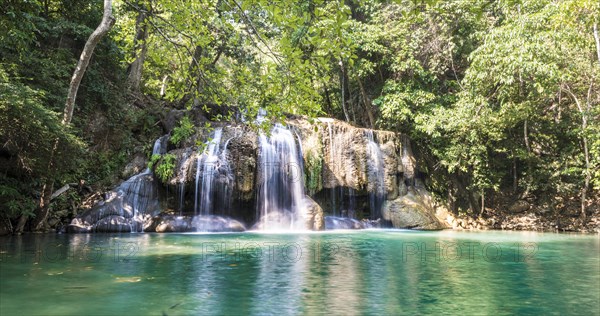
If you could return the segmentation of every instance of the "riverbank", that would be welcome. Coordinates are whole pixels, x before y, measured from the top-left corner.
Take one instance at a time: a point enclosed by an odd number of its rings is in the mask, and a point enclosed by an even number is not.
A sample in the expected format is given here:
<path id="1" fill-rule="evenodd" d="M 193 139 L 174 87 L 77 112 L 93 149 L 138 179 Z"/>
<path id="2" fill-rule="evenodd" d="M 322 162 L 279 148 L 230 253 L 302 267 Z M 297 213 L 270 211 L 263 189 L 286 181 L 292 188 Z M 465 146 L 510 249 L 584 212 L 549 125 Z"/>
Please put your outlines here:
<path id="1" fill-rule="evenodd" d="M 594 233 L 600 233 L 600 209 L 596 204 L 593 209 L 593 213 L 583 219 L 578 212 L 554 212 L 542 207 L 537 206 L 533 206 L 528 210 L 517 214 L 500 211 L 496 209 L 486 209 L 485 213 L 478 218 L 466 215 L 460 215 L 448 214 L 445 218 L 446 223 L 453 229 L 458 230 L 501 230 L 524 231 L 553 232 L 571 232 Z"/>

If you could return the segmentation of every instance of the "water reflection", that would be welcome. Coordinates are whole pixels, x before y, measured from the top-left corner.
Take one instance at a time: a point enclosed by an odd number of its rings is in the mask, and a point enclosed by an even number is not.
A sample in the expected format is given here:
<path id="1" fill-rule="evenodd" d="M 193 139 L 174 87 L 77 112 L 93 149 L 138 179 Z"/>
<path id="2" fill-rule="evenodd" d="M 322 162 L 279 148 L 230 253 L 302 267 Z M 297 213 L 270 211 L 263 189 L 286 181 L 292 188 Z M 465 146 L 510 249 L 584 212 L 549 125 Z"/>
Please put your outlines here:
<path id="1" fill-rule="evenodd" d="M 0 314 L 121 314 L 125 311 L 134 314 L 188 315 L 193 314 L 363 314 L 434 313 L 493 314 L 534 313 L 597 314 L 600 278 L 598 254 L 600 242 L 597 236 L 496 233 L 477 234 L 448 232 L 420 233 L 389 231 L 365 231 L 315 234 L 204 234 L 42 235 L 0 238 L 0 294 L 2 298 Z M 531 256 L 521 240 L 534 243 L 540 247 Z M 480 244 L 469 253 L 465 243 Z M 502 250 L 496 257 L 495 247 Z M 462 245 L 460 256 L 456 245 Z"/>

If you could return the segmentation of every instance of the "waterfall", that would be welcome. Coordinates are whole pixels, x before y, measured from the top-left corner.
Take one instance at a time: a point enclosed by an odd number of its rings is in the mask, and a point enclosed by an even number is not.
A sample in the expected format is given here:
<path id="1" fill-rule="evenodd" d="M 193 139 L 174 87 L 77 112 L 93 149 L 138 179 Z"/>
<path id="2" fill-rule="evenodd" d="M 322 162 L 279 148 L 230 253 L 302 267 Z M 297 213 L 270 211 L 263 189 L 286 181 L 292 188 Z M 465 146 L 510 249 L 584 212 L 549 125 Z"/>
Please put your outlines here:
<path id="1" fill-rule="evenodd" d="M 206 148 L 202 153 L 197 155 L 197 160 L 195 184 L 195 203 L 194 210 L 196 215 L 208 215 L 212 213 L 213 199 L 213 192 L 212 187 L 215 174 L 218 167 L 219 159 L 219 149 L 223 130 L 222 127 L 217 127 L 214 131 L 211 139 L 206 144 Z"/>
<path id="2" fill-rule="evenodd" d="M 152 174 L 151 168 L 146 168 L 145 171 L 128 179 L 119 186 L 117 190 L 119 194 L 123 193 L 123 209 L 127 210 L 131 210 L 134 218 L 136 218 L 144 214 L 149 201 L 145 198 L 155 192 L 148 192 L 148 190 L 153 190 L 153 187 L 147 185 L 146 177 Z M 166 150 L 165 146 L 168 134 L 157 139 L 154 143 L 152 155 L 159 155 L 164 154 Z"/>
<path id="3" fill-rule="evenodd" d="M 139 232 L 143 231 L 143 227 L 144 215 L 148 214 L 152 215 L 159 211 L 159 206 L 158 195 L 152 170 L 147 167 L 144 171 L 131 177 L 109 192 L 106 193 L 104 200 L 100 202 L 77 218 L 73 219 L 72 224 L 80 227 L 88 225 L 94 225 L 93 227 L 83 228 L 87 232 L 96 230 L 100 231 L 121 232 Z M 169 135 L 165 135 L 155 141 L 152 154 L 155 155 L 164 154 L 166 150 L 165 145 Z"/>
<path id="4" fill-rule="evenodd" d="M 179 200 L 179 213 L 180 217 L 183 213 L 183 210 L 185 206 L 185 190 L 186 182 L 185 184 L 187 172 L 186 171 L 189 166 L 188 159 L 190 157 L 190 153 L 187 149 L 182 155 L 180 162 L 179 171 L 179 176 L 180 174 L 179 182 L 177 186 L 177 192 Z"/>
<path id="5" fill-rule="evenodd" d="M 335 162 L 335 148 L 333 140 L 333 134 L 332 125 L 330 121 L 327 122 L 329 138 L 330 152 L 330 165 L 332 169 L 331 171 L 334 176 L 336 172 L 334 169 L 336 165 Z M 333 216 L 337 216 L 337 203 L 335 186 L 330 187 L 330 193 L 332 213 Z"/>
<path id="6" fill-rule="evenodd" d="M 289 129 L 277 123 L 272 129 L 269 138 L 262 132 L 259 136 L 259 158 L 258 175 L 260 179 L 257 191 L 257 217 L 260 221 L 258 227 L 264 229 L 284 229 L 297 228 L 300 224 L 298 220 L 302 215 L 304 208 L 304 199 L 305 195 L 303 181 L 303 173 L 301 160 L 302 154 L 301 149 L 297 146 L 295 137 Z"/>
<path id="7" fill-rule="evenodd" d="M 356 218 L 356 199 L 355 192 L 353 188 L 348 188 L 348 196 L 347 198 L 348 202 L 348 206 L 345 215 L 350 218 Z"/>
<path id="8" fill-rule="evenodd" d="M 385 166 L 382 152 L 378 144 L 375 140 L 373 130 L 366 130 L 365 132 L 367 139 L 367 172 L 369 184 L 369 198 L 371 214 L 371 219 L 377 219 L 380 215 L 380 210 L 386 195 L 386 189 L 384 177 L 385 175 Z"/>
<path id="9" fill-rule="evenodd" d="M 215 178 L 213 178 L 216 196 L 214 210 L 220 210 L 222 215 L 230 215 L 233 190 L 233 171 L 229 163 L 228 156 L 228 144 L 236 135 L 227 139 L 219 155 L 219 166 L 216 172 L 219 175 Z"/>

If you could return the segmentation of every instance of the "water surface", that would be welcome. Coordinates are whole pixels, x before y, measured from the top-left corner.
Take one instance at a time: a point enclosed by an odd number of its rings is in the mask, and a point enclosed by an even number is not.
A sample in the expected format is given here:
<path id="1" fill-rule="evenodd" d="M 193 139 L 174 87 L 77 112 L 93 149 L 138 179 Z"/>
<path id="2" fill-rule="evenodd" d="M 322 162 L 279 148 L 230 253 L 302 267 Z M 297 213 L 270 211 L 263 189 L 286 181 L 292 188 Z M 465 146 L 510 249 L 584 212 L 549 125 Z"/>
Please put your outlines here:
<path id="1" fill-rule="evenodd" d="M 309 233 L 167 234 L 73 235 L 34 235 L 0 238 L 0 315 L 102 315 L 129 314 L 133 315 L 266 314 L 288 315 L 303 314 L 500 314 L 553 314 L 600 315 L 600 243 L 598 235 L 537 233 L 527 232 L 422 232 L 395 230 L 368 230 Z"/>

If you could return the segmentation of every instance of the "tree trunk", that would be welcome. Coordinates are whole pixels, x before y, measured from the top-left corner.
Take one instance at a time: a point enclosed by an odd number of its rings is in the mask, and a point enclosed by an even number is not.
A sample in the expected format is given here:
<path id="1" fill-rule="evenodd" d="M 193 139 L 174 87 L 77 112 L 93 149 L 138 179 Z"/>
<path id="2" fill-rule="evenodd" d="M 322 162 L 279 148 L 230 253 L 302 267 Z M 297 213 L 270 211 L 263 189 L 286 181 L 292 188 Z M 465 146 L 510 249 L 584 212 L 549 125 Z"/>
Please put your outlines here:
<path id="1" fill-rule="evenodd" d="M 324 88 L 326 99 L 326 111 L 328 114 L 333 116 L 333 107 L 329 91 L 326 85 L 324 83 Z"/>
<path id="2" fill-rule="evenodd" d="M 528 132 L 528 122 L 527 118 L 524 122 L 524 132 L 523 130 L 524 136 L 524 140 L 528 153 L 531 153 L 531 149 L 529 141 Z"/>
<path id="3" fill-rule="evenodd" d="M 188 68 L 188 71 L 190 75 L 190 79 L 188 79 L 188 90 L 178 103 L 183 107 L 187 104 L 190 100 L 195 99 L 196 94 L 200 88 L 201 75 L 201 71 L 200 66 L 198 61 L 200 60 L 203 54 L 203 47 L 199 45 L 195 47 L 194 52 L 192 56 L 192 60 Z"/>
<path id="4" fill-rule="evenodd" d="M 375 128 L 375 121 L 374 116 L 371 110 L 371 103 L 370 99 L 367 94 L 361 81 L 359 77 L 357 79 L 362 96 L 364 103 L 365 109 L 367 113 L 371 129 Z"/>
<path id="5" fill-rule="evenodd" d="M 517 166 L 517 162 L 515 158 L 513 158 L 513 165 L 512 169 L 513 179 L 513 193 L 517 194 L 516 193 L 518 190 L 518 183 Z"/>
<path id="6" fill-rule="evenodd" d="M 115 23 L 115 19 L 112 15 L 112 0 L 104 0 L 104 11 L 102 21 L 90 36 L 87 41 L 81 54 L 77 65 L 72 77 L 67 96 L 62 123 L 66 125 L 70 123 L 72 118 L 76 98 L 79 86 L 84 75 L 95 48 L 100 41 L 108 32 Z"/>
<path id="7" fill-rule="evenodd" d="M 594 23 L 593 28 L 593 32 L 595 40 L 596 46 L 597 56 L 599 64 L 600 62 L 600 37 L 598 33 L 598 28 L 597 23 Z"/>
<path id="8" fill-rule="evenodd" d="M 129 88 L 132 92 L 139 93 L 143 67 L 147 51 L 146 38 L 147 40 L 147 26 L 145 22 L 146 16 L 146 12 L 142 11 L 138 13 L 136 21 L 136 33 L 134 39 L 134 54 L 135 60 L 129 65 L 127 82 Z"/>
<path id="9" fill-rule="evenodd" d="M 341 104 L 344 115 L 346 122 L 350 122 L 350 118 L 346 107 L 346 100 L 345 96 L 346 86 L 345 79 L 346 75 L 344 66 L 343 61 L 340 60 L 339 64 L 341 73 L 340 75 L 341 89 Z"/>
<path id="10" fill-rule="evenodd" d="M 79 86 L 84 75 L 94 50 L 97 45 L 100 41 L 108 32 L 116 21 L 112 15 L 112 0 L 104 0 L 104 9 L 102 21 L 90 36 L 87 41 L 81 54 L 79 60 L 72 77 L 67 96 L 62 122 L 63 126 L 71 123 L 76 98 Z M 54 185 L 54 179 L 47 179 L 43 185 L 37 214 L 35 220 L 34 230 L 40 230 L 44 228 L 49 210 L 49 205 Z M 58 138 L 54 145 L 49 161 L 49 168 L 53 167 L 53 157 L 58 147 Z M 16 232 L 22 232 L 23 227 L 18 227 Z"/>
<path id="11" fill-rule="evenodd" d="M 588 123 L 588 114 L 591 110 L 591 100 L 593 88 L 593 79 L 589 87 L 587 92 L 586 103 L 586 108 L 583 107 L 579 99 L 571 90 L 569 86 L 563 87 L 561 88 L 568 94 L 569 94 L 575 103 L 579 112 L 580 112 L 582 121 L 581 123 L 582 135 L 582 140 L 584 153 L 585 163 L 585 172 L 584 185 L 581 190 L 581 214 L 582 218 L 586 218 L 586 206 L 587 194 L 591 177 L 591 170 L 588 144 L 588 140 L 586 136 L 586 131 Z"/>
<path id="12" fill-rule="evenodd" d="M 482 217 L 484 213 L 485 209 L 485 190 L 482 190 L 481 197 L 481 208 L 480 212 L 479 217 Z"/>

